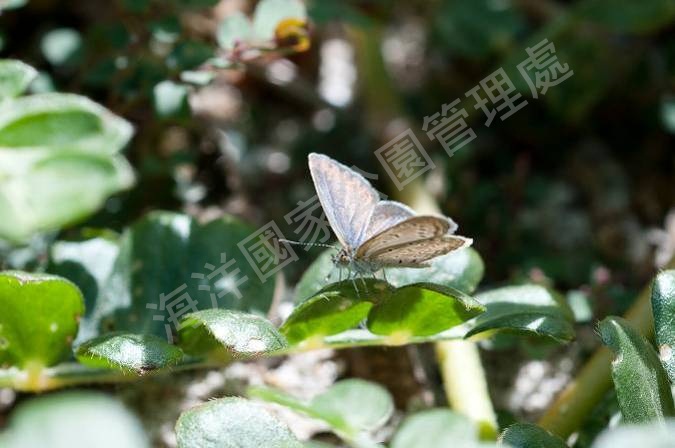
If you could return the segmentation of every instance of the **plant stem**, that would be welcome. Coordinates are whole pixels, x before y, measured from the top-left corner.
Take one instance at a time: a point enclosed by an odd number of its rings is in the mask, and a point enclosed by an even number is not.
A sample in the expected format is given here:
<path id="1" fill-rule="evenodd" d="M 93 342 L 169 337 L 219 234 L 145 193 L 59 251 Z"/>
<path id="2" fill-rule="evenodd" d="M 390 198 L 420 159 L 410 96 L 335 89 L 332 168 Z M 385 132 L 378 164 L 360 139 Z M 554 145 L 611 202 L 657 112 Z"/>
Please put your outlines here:
<path id="1" fill-rule="evenodd" d="M 489 394 L 485 373 L 482 365 L 478 348 L 474 342 L 464 340 L 441 341 L 435 344 L 436 357 L 440 370 L 447 399 L 452 408 L 465 415 L 478 425 L 482 439 L 495 439 L 498 433 L 496 417 Z M 402 191 L 399 198 L 420 213 L 440 213 L 439 207 L 421 183 L 414 182 Z"/>
<path id="2" fill-rule="evenodd" d="M 537 423 L 542 427 L 564 438 L 570 435 L 579 428 L 586 418 L 612 385 L 611 374 L 611 363 L 614 357 L 613 353 L 606 347 L 600 347 L 583 367 L 577 376 L 564 390 Z M 641 292 L 633 305 L 624 316 L 633 327 L 650 340 L 653 336 L 654 330 L 651 303 L 651 285 L 647 285 Z M 671 260 L 669 268 L 675 267 L 675 260 Z"/>

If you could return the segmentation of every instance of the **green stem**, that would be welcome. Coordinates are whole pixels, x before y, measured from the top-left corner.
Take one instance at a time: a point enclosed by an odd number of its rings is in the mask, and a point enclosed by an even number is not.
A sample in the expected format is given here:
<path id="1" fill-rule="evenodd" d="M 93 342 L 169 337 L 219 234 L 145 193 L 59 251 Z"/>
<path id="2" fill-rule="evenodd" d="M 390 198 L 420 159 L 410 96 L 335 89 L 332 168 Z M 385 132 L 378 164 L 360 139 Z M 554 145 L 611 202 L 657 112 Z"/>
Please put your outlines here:
<path id="1" fill-rule="evenodd" d="M 451 407 L 477 423 L 482 439 L 493 439 L 497 437 L 498 431 L 495 412 L 489 394 L 485 372 L 482 365 L 478 348 L 474 342 L 463 340 L 437 342 L 435 346 L 436 357 L 442 377 L 447 400 Z M 439 207 L 421 183 L 412 182 L 402 193 L 399 198 L 420 213 L 440 213 Z"/>

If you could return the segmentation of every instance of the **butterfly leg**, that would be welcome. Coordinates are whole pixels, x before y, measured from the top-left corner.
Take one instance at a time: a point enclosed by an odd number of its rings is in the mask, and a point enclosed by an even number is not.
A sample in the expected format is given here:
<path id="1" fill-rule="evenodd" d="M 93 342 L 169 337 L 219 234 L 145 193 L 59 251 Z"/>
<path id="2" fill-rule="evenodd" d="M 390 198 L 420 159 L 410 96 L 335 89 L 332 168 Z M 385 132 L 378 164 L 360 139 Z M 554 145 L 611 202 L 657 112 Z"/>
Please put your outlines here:
<path id="1" fill-rule="evenodd" d="M 382 276 L 384 281 L 388 283 L 389 283 L 386 276 L 386 271 L 383 267 L 382 272 Z"/>
<path id="2" fill-rule="evenodd" d="M 360 294 L 356 281 L 356 273 L 349 270 L 348 276 L 348 280 L 351 280 L 353 286 L 358 298 L 360 299 Z"/>
<path id="3" fill-rule="evenodd" d="M 368 294 L 368 290 L 366 280 L 364 276 L 361 276 L 360 279 L 362 283 L 366 294 Z"/>

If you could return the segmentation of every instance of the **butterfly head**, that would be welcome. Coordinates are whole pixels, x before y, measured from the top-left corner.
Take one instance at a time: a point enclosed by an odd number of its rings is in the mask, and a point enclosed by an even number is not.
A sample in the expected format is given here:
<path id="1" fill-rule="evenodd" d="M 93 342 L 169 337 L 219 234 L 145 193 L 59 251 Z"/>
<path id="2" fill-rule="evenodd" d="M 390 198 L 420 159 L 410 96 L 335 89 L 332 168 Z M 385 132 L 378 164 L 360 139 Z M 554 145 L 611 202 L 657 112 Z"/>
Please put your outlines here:
<path id="1" fill-rule="evenodd" d="M 335 265 L 343 267 L 346 267 L 351 265 L 353 261 L 353 256 L 349 250 L 345 248 L 341 248 L 337 254 L 333 255 L 332 260 Z"/>

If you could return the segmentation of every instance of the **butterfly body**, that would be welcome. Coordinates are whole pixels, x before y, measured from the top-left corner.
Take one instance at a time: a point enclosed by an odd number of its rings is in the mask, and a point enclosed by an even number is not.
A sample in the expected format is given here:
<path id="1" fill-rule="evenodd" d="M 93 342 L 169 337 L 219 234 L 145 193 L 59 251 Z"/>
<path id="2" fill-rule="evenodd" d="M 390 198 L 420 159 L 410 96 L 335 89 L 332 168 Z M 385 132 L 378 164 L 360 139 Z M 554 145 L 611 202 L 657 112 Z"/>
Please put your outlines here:
<path id="1" fill-rule="evenodd" d="M 404 204 L 394 201 L 380 200 L 377 192 L 366 179 L 350 168 L 324 155 L 312 153 L 309 157 L 309 166 L 319 200 L 326 216 L 342 247 L 333 258 L 335 264 L 358 274 L 370 274 L 386 267 L 398 267 L 421 268 L 427 267 L 430 260 L 471 244 L 471 239 L 454 235 L 457 225 L 450 219 L 444 216 L 428 215 L 418 215 Z"/>

